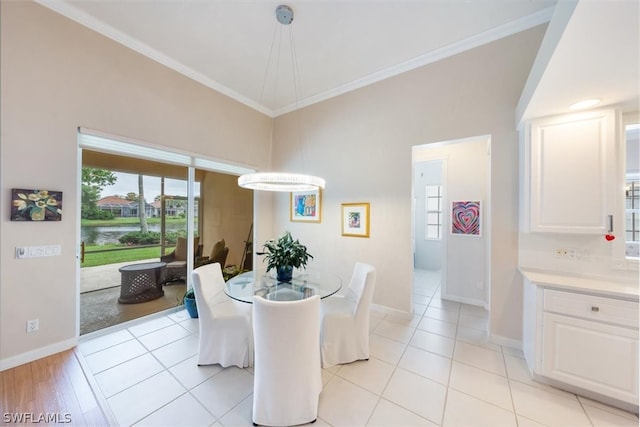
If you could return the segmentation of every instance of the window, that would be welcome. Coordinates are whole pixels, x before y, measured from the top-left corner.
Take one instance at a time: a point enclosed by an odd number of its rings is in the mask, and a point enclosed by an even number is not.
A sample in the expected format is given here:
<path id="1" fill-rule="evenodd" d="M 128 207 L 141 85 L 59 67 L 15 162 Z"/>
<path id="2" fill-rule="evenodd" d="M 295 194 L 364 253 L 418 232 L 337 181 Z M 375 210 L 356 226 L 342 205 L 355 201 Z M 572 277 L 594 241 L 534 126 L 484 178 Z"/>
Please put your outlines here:
<path id="1" fill-rule="evenodd" d="M 425 240 L 440 240 L 442 235 L 442 185 L 426 185 L 426 213 L 425 236 Z"/>

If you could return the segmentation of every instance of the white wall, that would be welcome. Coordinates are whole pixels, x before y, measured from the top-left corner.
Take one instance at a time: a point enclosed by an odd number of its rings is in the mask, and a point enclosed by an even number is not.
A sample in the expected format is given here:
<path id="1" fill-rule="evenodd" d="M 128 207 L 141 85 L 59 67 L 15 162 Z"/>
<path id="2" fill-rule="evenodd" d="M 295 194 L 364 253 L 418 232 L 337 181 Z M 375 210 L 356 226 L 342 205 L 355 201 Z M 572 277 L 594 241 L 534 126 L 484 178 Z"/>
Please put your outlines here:
<path id="1" fill-rule="evenodd" d="M 79 231 L 79 192 L 77 128 L 81 126 L 154 144 L 261 168 L 267 165 L 271 119 L 164 67 L 35 3 L 2 1 L 0 5 L 0 93 L 1 134 L 0 149 L 0 198 L 3 202 L 0 216 L 0 370 L 5 368 L 70 347 L 75 343 L 78 331 L 77 311 L 79 284 L 76 256 Z M 10 188 L 47 189 L 64 191 L 62 221 L 43 223 L 9 222 Z M 62 245 L 61 256 L 18 260 L 14 256 L 15 246 Z M 40 319 L 40 331 L 27 335 L 25 331 L 26 320 Z M 270 233 L 270 215 L 268 210 L 261 214 L 261 225 Z M 258 198 L 257 210 L 269 199 Z"/>

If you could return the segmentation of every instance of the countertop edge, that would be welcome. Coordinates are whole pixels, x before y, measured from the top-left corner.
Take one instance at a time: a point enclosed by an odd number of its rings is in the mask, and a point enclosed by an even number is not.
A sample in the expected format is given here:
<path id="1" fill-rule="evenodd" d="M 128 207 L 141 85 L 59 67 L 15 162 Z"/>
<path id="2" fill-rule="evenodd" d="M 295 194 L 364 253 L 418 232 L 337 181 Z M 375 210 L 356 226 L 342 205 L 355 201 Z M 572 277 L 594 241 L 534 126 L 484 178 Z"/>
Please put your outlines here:
<path id="1" fill-rule="evenodd" d="M 640 293 L 640 285 L 638 282 L 617 280 L 598 277 L 593 277 L 567 274 L 550 271 L 536 270 L 528 268 L 518 268 L 522 275 L 529 281 L 540 286 L 564 289 L 575 291 L 592 293 L 635 301 L 639 301 Z"/>

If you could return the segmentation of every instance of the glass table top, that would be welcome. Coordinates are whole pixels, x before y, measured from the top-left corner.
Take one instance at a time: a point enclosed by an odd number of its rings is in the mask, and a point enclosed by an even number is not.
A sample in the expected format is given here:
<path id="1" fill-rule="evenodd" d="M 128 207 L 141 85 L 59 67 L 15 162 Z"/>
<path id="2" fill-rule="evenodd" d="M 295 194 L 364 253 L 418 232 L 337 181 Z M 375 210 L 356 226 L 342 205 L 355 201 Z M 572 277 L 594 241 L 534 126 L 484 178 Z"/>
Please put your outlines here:
<path id="1" fill-rule="evenodd" d="M 243 273 L 232 278 L 225 283 L 225 293 L 232 298 L 247 303 L 253 303 L 253 295 L 259 295 L 266 299 L 280 301 L 286 301 L 303 299 L 317 294 L 322 298 L 335 294 L 342 286 L 342 280 L 337 274 L 310 269 L 300 271 L 295 270 L 291 282 L 281 282 L 276 279 L 275 270 L 268 273 L 251 271 Z"/>

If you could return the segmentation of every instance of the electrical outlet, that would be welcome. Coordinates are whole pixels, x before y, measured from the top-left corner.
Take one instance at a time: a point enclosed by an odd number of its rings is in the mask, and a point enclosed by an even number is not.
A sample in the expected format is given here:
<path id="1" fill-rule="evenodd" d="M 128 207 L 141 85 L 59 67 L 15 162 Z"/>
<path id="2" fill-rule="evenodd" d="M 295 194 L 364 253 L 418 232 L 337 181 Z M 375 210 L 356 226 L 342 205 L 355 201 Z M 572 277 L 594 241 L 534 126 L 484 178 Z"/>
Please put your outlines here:
<path id="1" fill-rule="evenodd" d="M 554 251 L 554 256 L 557 258 L 564 258 L 568 256 L 569 250 L 565 248 L 555 248 Z"/>
<path id="2" fill-rule="evenodd" d="M 26 324 L 26 332 L 29 333 L 34 332 L 39 330 L 39 319 L 31 319 L 33 320 L 28 320 Z"/>

